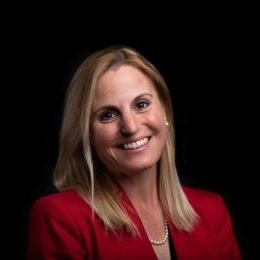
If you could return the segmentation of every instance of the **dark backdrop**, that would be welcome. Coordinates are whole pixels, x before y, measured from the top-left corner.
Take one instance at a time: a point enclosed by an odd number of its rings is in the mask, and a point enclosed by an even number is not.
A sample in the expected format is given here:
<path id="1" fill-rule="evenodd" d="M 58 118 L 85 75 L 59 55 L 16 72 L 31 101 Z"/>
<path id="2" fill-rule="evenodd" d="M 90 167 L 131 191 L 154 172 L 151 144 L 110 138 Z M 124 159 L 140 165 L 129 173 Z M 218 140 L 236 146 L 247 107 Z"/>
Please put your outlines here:
<path id="1" fill-rule="evenodd" d="M 107 19 L 97 26 L 98 15 L 92 19 L 73 20 L 69 13 L 62 18 L 49 10 L 49 12 L 36 12 L 18 16 L 14 15 L 15 21 L 6 32 L 4 53 L 7 58 L 5 65 L 7 78 L 3 87 L 4 93 L 2 99 L 4 106 L 3 110 L 6 120 L 7 135 L 2 136 L 6 145 L 5 151 L 7 167 L 4 174 L 8 177 L 3 183 L 5 213 L 6 219 L 3 225 L 7 231 L 6 240 L 9 259 L 24 259 L 26 250 L 28 215 L 33 201 L 43 195 L 52 192 L 51 177 L 57 156 L 59 132 L 64 94 L 74 72 L 88 54 L 97 49 L 115 44 L 124 44 L 135 48 L 151 61 L 163 74 L 171 90 L 175 115 L 176 135 L 176 158 L 180 177 L 183 184 L 219 192 L 225 199 L 233 219 L 236 234 L 245 259 L 254 259 L 256 252 L 254 233 L 257 226 L 256 201 L 256 156 L 253 149 L 255 145 L 256 137 L 254 126 L 257 119 L 256 114 L 255 76 L 256 69 L 254 63 L 254 35 L 246 24 L 243 16 L 227 13 L 204 15 L 182 16 L 159 23 L 151 21 L 140 16 L 140 23 L 125 26 L 126 17 L 122 16 L 120 21 Z"/>

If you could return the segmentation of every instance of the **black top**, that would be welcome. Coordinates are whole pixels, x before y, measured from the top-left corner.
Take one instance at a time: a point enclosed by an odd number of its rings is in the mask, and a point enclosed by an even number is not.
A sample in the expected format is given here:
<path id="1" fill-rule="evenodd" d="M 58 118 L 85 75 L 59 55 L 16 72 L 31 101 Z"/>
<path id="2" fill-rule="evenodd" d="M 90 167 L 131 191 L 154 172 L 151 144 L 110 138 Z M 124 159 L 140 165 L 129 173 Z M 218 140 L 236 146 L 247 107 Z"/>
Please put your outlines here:
<path id="1" fill-rule="evenodd" d="M 170 250 L 171 260 L 177 260 L 177 258 L 174 246 L 173 241 L 170 234 L 169 235 L 168 240 L 169 238 L 169 244 Z"/>

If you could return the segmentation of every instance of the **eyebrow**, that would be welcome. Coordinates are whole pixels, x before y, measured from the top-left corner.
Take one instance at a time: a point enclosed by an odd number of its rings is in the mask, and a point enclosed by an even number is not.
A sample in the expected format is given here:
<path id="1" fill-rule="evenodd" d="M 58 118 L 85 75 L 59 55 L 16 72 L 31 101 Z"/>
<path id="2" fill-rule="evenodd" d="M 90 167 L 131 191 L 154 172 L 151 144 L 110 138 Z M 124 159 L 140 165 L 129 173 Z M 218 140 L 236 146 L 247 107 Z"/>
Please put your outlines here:
<path id="1" fill-rule="evenodd" d="M 110 104 L 106 105 L 105 105 L 99 108 L 93 112 L 93 114 L 97 114 L 99 111 L 104 110 L 110 110 L 118 112 L 119 111 L 117 107 L 113 105 L 108 105 Z M 143 93 L 134 98 L 134 101 L 144 96 L 148 96 L 147 95 L 151 97 L 152 99 L 153 97 L 153 95 L 149 93 Z"/>

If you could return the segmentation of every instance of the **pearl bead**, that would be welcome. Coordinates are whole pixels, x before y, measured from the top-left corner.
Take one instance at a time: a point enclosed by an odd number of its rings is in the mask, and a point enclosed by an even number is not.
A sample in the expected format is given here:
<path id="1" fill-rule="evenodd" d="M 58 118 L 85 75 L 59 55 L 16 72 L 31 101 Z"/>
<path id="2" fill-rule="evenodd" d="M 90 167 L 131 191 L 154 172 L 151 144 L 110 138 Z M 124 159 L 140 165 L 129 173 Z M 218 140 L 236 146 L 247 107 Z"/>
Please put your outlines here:
<path id="1" fill-rule="evenodd" d="M 166 241 L 168 237 L 169 233 L 168 228 L 167 219 L 164 220 L 165 233 L 165 237 L 162 239 L 164 240 L 158 241 L 150 239 L 150 242 L 154 245 L 163 245 Z"/>

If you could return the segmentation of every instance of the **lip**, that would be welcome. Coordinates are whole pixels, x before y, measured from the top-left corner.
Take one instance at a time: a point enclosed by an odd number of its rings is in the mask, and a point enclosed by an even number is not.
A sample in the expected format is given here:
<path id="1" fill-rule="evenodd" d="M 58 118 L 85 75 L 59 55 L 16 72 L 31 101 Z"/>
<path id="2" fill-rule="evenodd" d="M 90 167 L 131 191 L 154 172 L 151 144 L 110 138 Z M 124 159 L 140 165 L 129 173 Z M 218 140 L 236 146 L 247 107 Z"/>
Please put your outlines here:
<path id="1" fill-rule="evenodd" d="M 137 141 L 141 140 L 142 139 L 147 137 L 148 138 L 148 142 L 142 146 L 137 148 L 125 149 L 123 149 L 119 146 L 116 147 L 119 148 L 122 152 L 131 154 L 132 153 L 141 152 L 147 149 L 150 144 L 150 142 L 152 138 L 151 136 L 145 136 L 145 137 L 134 139 Z M 125 142 L 120 146 L 122 146 L 124 144 L 129 144 Z M 128 143 L 134 142 L 136 141 L 131 141 Z"/>
<path id="2" fill-rule="evenodd" d="M 145 138 L 148 138 L 149 139 L 148 144 L 151 138 L 151 136 L 141 136 L 143 137 L 139 137 L 134 139 L 130 139 L 120 143 L 117 145 L 116 146 L 120 148 L 120 146 L 124 146 L 122 145 L 127 144 L 139 141 Z"/>

